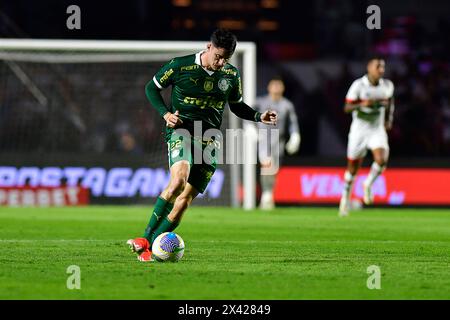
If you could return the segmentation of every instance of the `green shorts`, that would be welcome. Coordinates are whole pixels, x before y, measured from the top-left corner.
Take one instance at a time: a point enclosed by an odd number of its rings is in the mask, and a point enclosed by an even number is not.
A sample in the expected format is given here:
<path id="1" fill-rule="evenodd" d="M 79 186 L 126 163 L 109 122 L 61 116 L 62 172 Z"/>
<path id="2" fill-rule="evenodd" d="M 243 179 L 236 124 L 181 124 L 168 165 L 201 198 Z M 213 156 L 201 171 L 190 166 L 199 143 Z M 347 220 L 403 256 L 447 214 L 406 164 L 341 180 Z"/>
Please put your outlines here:
<path id="1" fill-rule="evenodd" d="M 220 149 L 220 142 L 213 140 L 203 141 L 200 138 L 180 135 L 173 131 L 168 142 L 168 149 L 169 167 L 170 167 L 177 162 L 185 160 L 189 162 L 190 166 L 190 173 L 188 179 L 188 181 L 198 192 L 203 193 L 210 181 L 216 169 L 218 161 L 218 152 Z"/>

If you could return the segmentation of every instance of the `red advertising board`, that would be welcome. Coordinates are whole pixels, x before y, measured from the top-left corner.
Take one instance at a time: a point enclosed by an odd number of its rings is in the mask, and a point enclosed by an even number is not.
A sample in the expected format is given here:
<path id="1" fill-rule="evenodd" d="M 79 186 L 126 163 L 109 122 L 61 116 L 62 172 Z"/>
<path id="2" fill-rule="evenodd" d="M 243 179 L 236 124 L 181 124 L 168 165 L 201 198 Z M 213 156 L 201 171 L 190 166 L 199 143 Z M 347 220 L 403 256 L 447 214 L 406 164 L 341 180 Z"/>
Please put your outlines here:
<path id="1" fill-rule="evenodd" d="M 388 168 L 375 182 L 372 188 L 376 204 L 404 205 L 450 205 L 450 169 L 431 169 L 416 168 L 412 169 Z M 282 167 L 277 177 L 274 197 L 276 202 L 293 204 L 298 203 L 339 203 L 343 184 L 343 176 L 345 169 L 336 167 Z M 354 183 L 352 197 L 362 199 L 363 193 L 362 183 L 366 178 L 369 168 L 361 169 Z"/>
<path id="2" fill-rule="evenodd" d="M 0 206 L 12 206 L 16 207 L 29 206 L 40 206 L 44 207 L 53 206 L 72 206 L 85 205 L 89 203 L 89 190 L 85 188 L 76 186 L 70 187 L 33 187 L 23 186 L 21 187 L 0 187 Z"/>

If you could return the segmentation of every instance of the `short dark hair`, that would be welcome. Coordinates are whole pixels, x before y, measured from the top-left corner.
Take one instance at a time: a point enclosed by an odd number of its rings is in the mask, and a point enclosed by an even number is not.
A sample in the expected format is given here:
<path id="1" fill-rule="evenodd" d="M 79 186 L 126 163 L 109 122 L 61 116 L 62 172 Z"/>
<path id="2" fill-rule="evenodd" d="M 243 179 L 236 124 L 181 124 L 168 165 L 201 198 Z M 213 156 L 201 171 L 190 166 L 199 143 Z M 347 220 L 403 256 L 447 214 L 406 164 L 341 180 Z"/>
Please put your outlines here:
<path id="1" fill-rule="evenodd" d="M 374 55 L 369 55 L 367 58 L 367 64 L 368 64 L 374 60 L 384 60 L 386 59 L 382 56 L 378 54 L 372 54 Z"/>
<path id="2" fill-rule="evenodd" d="M 237 39 L 235 35 L 233 33 L 226 29 L 225 29 L 220 28 L 215 30 L 212 34 L 210 38 L 211 43 L 216 47 L 225 49 L 230 56 L 234 53 L 236 47 Z"/>
<path id="3" fill-rule="evenodd" d="M 271 77 L 269 81 L 269 82 L 272 81 L 280 81 L 284 83 L 284 80 L 282 76 L 280 75 L 275 75 Z"/>

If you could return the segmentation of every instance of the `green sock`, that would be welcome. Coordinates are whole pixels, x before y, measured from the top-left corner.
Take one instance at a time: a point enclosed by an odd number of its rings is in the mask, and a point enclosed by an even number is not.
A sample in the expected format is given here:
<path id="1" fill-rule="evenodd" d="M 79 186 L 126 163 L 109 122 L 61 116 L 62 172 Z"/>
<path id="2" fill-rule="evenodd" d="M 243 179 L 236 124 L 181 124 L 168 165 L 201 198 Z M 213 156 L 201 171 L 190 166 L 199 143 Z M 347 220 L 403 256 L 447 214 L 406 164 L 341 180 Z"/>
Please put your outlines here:
<path id="1" fill-rule="evenodd" d="M 166 216 L 162 221 L 154 232 L 151 238 L 150 243 L 152 245 L 154 240 L 161 234 L 165 232 L 170 232 L 172 231 L 178 226 L 179 222 L 173 222 Z"/>
<path id="2" fill-rule="evenodd" d="M 158 226 L 163 219 L 160 218 L 167 216 L 169 214 L 173 207 L 173 203 L 170 203 L 166 200 L 160 197 L 158 197 L 152 214 L 148 224 L 145 230 L 144 235 L 145 238 L 150 241 L 152 237 L 152 234 Z"/>

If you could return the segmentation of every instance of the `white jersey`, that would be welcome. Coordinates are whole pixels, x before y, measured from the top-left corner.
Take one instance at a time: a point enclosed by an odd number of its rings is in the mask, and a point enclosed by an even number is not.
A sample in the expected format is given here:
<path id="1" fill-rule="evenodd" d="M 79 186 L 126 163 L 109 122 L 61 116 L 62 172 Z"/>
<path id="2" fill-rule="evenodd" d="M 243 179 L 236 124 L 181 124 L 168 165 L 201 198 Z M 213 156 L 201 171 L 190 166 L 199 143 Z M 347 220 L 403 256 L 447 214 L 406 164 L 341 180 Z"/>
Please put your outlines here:
<path id="1" fill-rule="evenodd" d="M 372 85 L 366 75 L 352 82 L 346 97 L 346 103 L 354 103 L 367 100 L 380 99 L 388 99 L 393 97 L 394 86 L 391 80 L 380 78 L 378 85 Z M 362 129 L 360 130 L 375 128 L 384 127 L 385 117 L 385 107 L 380 105 L 376 108 L 372 107 L 362 107 L 352 112 L 353 119 L 350 131 Z"/>
<path id="2" fill-rule="evenodd" d="M 350 159 L 358 159 L 364 157 L 368 149 L 373 150 L 378 148 L 382 148 L 389 151 L 388 139 L 386 131 L 384 126 L 385 122 L 385 107 L 380 104 L 376 107 L 362 107 L 352 112 L 352 123 L 350 129 L 347 150 L 347 157 Z M 346 103 L 357 103 L 366 100 L 376 100 L 393 98 L 394 88 L 392 81 L 385 79 L 380 79 L 378 85 L 372 85 L 366 75 L 353 82 L 347 94 L 346 99 Z"/>

